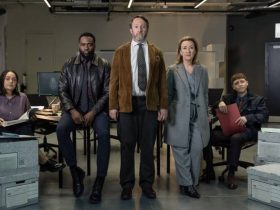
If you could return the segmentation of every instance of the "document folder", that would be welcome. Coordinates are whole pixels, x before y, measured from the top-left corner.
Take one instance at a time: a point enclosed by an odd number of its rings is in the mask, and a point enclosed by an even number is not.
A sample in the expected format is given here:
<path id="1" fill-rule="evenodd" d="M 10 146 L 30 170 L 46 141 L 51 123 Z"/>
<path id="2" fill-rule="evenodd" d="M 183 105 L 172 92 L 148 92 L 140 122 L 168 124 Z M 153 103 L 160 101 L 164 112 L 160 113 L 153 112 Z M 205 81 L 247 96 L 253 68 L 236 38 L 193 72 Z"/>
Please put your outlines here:
<path id="1" fill-rule="evenodd" d="M 229 136 L 236 133 L 244 132 L 245 130 L 245 126 L 241 126 L 235 123 L 236 120 L 240 117 L 240 113 L 239 111 L 236 103 L 235 103 L 227 106 L 227 113 L 223 113 L 217 109 L 216 110 L 216 115 L 218 118 L 220 122 L 223 133 L 225 136 Z"/>

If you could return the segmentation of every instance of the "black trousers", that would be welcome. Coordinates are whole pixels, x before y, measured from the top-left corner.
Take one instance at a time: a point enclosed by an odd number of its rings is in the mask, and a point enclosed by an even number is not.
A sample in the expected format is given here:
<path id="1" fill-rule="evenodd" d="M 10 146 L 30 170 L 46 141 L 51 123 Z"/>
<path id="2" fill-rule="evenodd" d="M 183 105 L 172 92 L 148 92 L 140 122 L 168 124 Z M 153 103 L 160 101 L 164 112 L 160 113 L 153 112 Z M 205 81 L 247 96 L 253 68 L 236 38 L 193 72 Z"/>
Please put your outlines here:
<path id="1" fill-rule="evenodd" d="M 153 154 L 157 128 L 157 111 L 148 111 L 146 108 L 146 97 L 133 97 L 133 111 L 130 113 L 120 113 L 119 117 L 118 128 L 118 133 L 120 137 L 121 145 L 121 160 L 120 179 L 120 183 L 122 187 L 128 187 L 133 188 L 135 181 L 135 173 L 134 169 L 135 165 L 135 158 L 134 160 L 136 142 L 138 143 L 140 148 L 140 186 L 143 188 L 152 186 L 155 177 L 154 158 Z"/>
<path id="2" fill-rule="evenodd" d="M 204 150 L 203 152 L 204 158 L 208 167 L 212 167 L 213 163 L 213 155 L 212 146 L 223 146 L 227 145 L 229 146 L 229 150 L 228 152 L 229 156 L 227 157 L 228 165 L 229 167 L 235 169 L 233 170 L 237 170 L 239 158 L 240 158 L 241 150 L 242 146 L 247 142 L 252 140 L 257 139 L 257 132 L 254 132 L 250 130 L 246 130 L 245 132 L 241 133 L 237 133 L 230 136 L 226 136 L 223 134 L 221 129 L 215 129 L 211 132 L 211 136 L 209 144 Z"/>

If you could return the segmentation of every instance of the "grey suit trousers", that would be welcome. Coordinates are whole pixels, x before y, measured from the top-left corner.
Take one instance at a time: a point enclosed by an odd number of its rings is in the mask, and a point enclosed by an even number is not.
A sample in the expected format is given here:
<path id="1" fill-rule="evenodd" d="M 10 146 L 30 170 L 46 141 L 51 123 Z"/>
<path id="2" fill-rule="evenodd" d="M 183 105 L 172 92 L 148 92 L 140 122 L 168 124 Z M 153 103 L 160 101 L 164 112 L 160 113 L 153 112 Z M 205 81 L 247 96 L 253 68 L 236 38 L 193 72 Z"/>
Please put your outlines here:
<path id="1" fill-rule="evenodd" d="M 194 125 L 191 137 L 190 148 L 188 147 L 182 147 L 172 146 L 173 155 L 175 160 L 176 174 L 177 183 L 180 185 L 184 186 L 193 185 L 197 185 L 199 182 L 200 168 L 203 145 L 202 138 L 198 128 L 196 124 L 194 124 Z M 188 137 L 186 137 L 186 141 L 189 141 Z"/>

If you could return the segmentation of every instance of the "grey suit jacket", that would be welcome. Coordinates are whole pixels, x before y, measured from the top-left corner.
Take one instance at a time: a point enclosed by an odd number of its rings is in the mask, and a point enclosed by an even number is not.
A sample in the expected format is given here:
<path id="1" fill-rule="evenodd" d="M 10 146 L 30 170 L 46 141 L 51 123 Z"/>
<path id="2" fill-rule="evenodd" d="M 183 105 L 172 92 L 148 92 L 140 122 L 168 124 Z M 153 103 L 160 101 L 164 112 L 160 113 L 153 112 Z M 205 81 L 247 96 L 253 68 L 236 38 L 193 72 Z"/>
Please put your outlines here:
<path id="1" fill-rule="evenodd" d="M 166 123 L 165 136 L 165 140 L 168 144 L 180 147 L 188 147 L 189 143 L 188 139 L 189 133 L 190 109 L 191 96 L 190 89 L 183 64 L 176 64 L 169 67 L 167 75 L 168 91 L 168 98 L 169 106 L 168 119 Z M 202 138 L 204 147 L 208 144 L 210 136 L 210 132 L 208 118 L 208 73 L 206 68 L 201 65 L 197 64 L 194 66 L 195 86 L 197 107 L 197 111 L 198 115 L 197 122 Z"/>

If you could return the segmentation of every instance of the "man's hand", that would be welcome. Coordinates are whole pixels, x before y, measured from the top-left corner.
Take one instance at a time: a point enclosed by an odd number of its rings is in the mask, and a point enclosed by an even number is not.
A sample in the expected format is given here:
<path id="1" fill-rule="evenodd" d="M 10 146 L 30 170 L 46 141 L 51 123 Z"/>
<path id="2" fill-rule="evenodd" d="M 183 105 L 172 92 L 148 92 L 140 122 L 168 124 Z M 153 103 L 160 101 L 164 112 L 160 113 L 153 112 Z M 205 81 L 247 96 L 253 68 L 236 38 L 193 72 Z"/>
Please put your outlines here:
<path id="1" fill-rule="evenodd" d="M 116 121 L 117 121 L 118 117 L 118 110 L 116 109 L 111 109 L 113 110 L 109 110 L 109 114 L 110 118 Z"/>
<path id="2" fill-rule="evenodd" d="M 95 115 L 93 111 L 91 111 L 87 113 L 84 115 L 84 122 L 85 126 L 90 126 L 92 123 L 94 119 Z"/>
<path id="3" fill-rule="evenodd" d="M 219 110 L 223 113 L 227 113 L 227 108 L 226 104 L 222 101 L 221 101 L 218 106 Z"/>
<path id="4" fill-rule="evenodd" d="M 241 126 L 245 126 L 245 125 L 247 122 L 247 120 L 245 116 L 242 116 L 238 118 L 235 122 L 237 124 Z"/>
<path id="5" fill-rule="evenodd" d="M 70 111 L 71 117 L 75 124 L 82 124 L 84 121 L 84 119 L 82 115 L 75 109 L 71 109 Z"/>
<path id="6" fill-rule="evenodd" d="M 168 113 L 167 109 L 160 109 L 158 112 L 158 121 L 162 122 L 166 120 L 168 115 Z"/>

